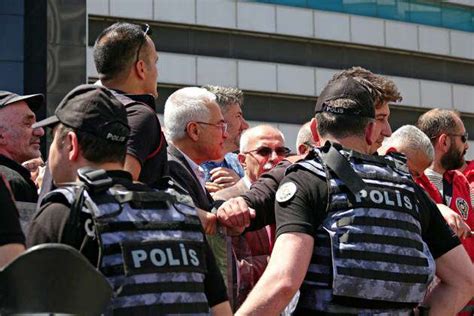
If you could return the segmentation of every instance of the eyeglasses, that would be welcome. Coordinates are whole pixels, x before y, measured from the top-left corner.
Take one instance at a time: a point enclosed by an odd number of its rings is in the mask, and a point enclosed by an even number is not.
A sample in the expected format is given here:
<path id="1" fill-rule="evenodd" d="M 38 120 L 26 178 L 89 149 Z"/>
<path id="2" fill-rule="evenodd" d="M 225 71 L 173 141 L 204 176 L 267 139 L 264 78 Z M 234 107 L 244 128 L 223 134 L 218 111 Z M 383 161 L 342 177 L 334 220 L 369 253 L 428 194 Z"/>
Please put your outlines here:
<path id="1" fill-rule="evenodd" d="M 277 156 L 281 156 L 285 157 L 289 155 L 291 151 L 289 148 L 285 147 L 278 147 L 274 149 L 271 148 L 266 146 L 262 146 L 254 150 L 244 152 L 244 154 L 255 153 L 263 157 L 267 157 L 273 153 L 271 152 L 276 152 Z"/>
<path id="2" fill-rule="evenodd" d="M 465 143 L 467 142 L 468 138 L 468 132 L 463 133 L 465 134 L 446 134 L 449 136 L 456 136 L 460 137 L 462 142 Z"/>
<path id="3" fill-rule="evenodd" d="M 152 31 L 149 25 L 147 24 L 145 24 L 141 26 L 141 27 L 143 31 L 143 39 L 139 46 L 137 51 L 136 60 L 135 62 L 138 62 L 139 58 L 140 51 L 146 41 L 146 36 L 152 34 Z"/>
<path id="4" fill-rule="evenodd" d="M 227 131 L 228 124 L 225 122 L 213 123 L 209 123 L 200 121 L 196 121 L 195 123 L 207 125 L 213 126 L 221 129 L 223 133 L 226 133 Z"/>

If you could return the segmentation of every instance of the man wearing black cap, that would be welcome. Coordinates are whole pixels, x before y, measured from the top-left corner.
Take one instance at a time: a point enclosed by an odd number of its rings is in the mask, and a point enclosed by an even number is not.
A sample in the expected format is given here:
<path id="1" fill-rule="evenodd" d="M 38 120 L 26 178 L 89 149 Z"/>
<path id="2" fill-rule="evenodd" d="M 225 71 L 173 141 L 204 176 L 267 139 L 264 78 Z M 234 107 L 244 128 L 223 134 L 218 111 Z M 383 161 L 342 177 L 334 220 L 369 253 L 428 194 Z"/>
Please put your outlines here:
<path id="1" fill-rule="evenodd" d="M 205 238 L 195 209 L 182 203 L 191 200 L 172 191 L 155 191 L 141 183 L 133 183 L 131 174 L 123 170 L 129 131 L 126 110 L 107 88 L 94 85 L 82 85 L 71 91 L 58 106 L 53 116 L 34 125 L 53 127 L 53 138 L 48 161 L 53 179 L 58 188 L 46 195 L 31 225 L 27 240 L 27 245 L 52 242 L 66 243 L 77 248 L 107 277 L 116 293 L 107 311 L 119 315 L 142 315 L 208 313 L 210 309 L 220 315 L 230 315 L 224 283 Z"/>
<path id="2" fill-rule="evenodd" d="M 35 158 L 40 157 L 40 139 L 44 134 L 44 130 L 39 127 L 33 128 L 32 126 L 36 121 L 36 117 L 34 113 L 44 102 L 44 97 L 40 94 L 20 96 L 14 93 L 6 91 L 0 91 L 0 171 L 9 183 L 16 201 L 27 203 L 36 203 L 38 198 L 37 190 L 35 185 L 30 176 L 30 172 L 20 164 L 26 161 Z"/>
<path id="3" fill-rule="evenodd" d="M 303 160 L 289 167 L 276 195 L 276 206 L 277 239 L 266 271 L 236 315 L 279 315 L 299 288 L 301 293 L 294 315 L 325 314 L 374 314 L 409 315 L 416 306 L 421 311 L 431 306 L 431 315 L 452 315 L 461 309 L 474 293 L 474 269 L 465 251 L 444 221 L 433 202 L 414 184 L 400 156 L 378 157 L 371 155 L 371 146 L 375 139 L 373 131 L 375 114 L 373 105 L 378 93 L 370 83 L 345 77 L 330 82 L 320 95 L 316 107 L 317 133 L 324 146 L 316 149 Z M 425 298 L 426 289 L 435 274 L 443 281 Z"/>

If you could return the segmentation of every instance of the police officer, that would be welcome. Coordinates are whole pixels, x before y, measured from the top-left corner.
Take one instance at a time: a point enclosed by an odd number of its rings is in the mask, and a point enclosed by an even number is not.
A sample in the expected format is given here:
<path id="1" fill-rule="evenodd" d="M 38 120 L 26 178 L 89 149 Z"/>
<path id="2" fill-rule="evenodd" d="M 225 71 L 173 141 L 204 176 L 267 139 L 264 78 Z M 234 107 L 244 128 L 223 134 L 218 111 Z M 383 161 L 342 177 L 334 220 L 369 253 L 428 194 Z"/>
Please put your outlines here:
<path id="1" fill-rule="evenodd" d="M 376 314 L 409 315 L 414 307 L 430 308 L 433 315 L 452 315 L 461 309 L 474 292 L 474 272 L 468 256 L 431 201 L 413 182 L 400 156 L 370 156 L 373 140 L 374 110 L 374 91 L 368 82 L 362 82 L 346 77 L 331 82 L 323 91 L 316 105 L 317 132 L 324 146 L 316 149 L 304 160 L 290 167 L 276 194 L 276 207 L 277 239 L 266 271 L 236 315 L 278 315 L 299 288 L 301 292 L 295 315 L 322 314 L 350 314 L 371 315 Z M 442 281 L 426 298 L 425 292 L 435 273 Z"/>
<path id="2" fill-rule="evenodd" d="M 113 300 L 107 311 L 116 315 L 201 314 L 215 313 L 225 315 L 230 314 L 230 307 L 227 300 L 225 286 L 203 233 L 194 207 L 181 203 L 190 199 L 170 191 L 155 191 L 140 183 L 133 183 L 131 174 L 122 170 L 126 152 L 126 146 L 129 133 L 126 110 L 107 88 L 91 85 L 83 85 L 76 88 L 65 97 L 56 110 L 55 115 L 40 122 L 35 125 L 53 127 L 53 141 L 50 149 L 48 162 L 55 183 L 59 188 L 45 196 L 40 209 L 31 226 L 27 241 L 28 245 L 51 242 L 67 243 L 78 249 L 105 275 L 115 291 Z"/>

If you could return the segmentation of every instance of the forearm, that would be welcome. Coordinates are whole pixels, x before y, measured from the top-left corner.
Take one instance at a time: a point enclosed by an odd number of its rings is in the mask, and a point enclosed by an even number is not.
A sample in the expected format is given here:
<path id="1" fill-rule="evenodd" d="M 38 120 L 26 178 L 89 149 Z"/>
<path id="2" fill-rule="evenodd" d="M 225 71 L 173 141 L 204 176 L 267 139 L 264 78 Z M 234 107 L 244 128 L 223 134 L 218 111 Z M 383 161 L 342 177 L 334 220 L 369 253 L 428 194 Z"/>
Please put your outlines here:
<path id="1" fill-rule="evenodd" d="M 25 251 L 25 246 L 22 244 L 8 244 L 6 245 L 0 246 L 0 268 L 3 267 L 9 263 L 22 253 Z"/>
<path id="2" fill-rule="evenodd" d="M 424 305 L 430 306 L 430 315 L 454 315 L 462 309 L 474 295 L 474 269 L 472 263 L 463 246 L 458 245 L 440 257 L 436 259 L 436 274 L 440 281 L 428 295 L 425 299 Z"/>
<path id="3" fill-rule="evenodd" d="M 441 281 L 434 289 L 425 299 L 423 305 L 430 307 L 430 316 L 441 316 L 456 315 L 468 302 L 472 296 L 468 291 L 461 291 L 460 289 L 445 283 Z"/>
<path id="4" fill-rule="evenodd" d="M 251 292 L 243 304 L 235 314 L 240 316 L 249 315 L 279 315 L 280 313 L 286 306 L 298 289 L 297 287 L 291 287 L 292 280 L 288 280 L 277 271 L 270 273 L 265 272 Z"/>
<path id="5" fill-rule="evenodd" d="M 227 301 L 216 305 L 211 308 L 211 315 L 216 316 L 230 316 L 232 315 L 232 311 L 230 305 L 228 301 Z"/>
<path id="6" fill-rule="evenodd" d="M 311 236 L 301 233 L 285 233 L 278 237 L 267 268 L 259 281 L 236 314 L 237 315 L 278 315 L 284 309 L 301 285 L 306 274 L 313 250 L 314 241 Z"/>

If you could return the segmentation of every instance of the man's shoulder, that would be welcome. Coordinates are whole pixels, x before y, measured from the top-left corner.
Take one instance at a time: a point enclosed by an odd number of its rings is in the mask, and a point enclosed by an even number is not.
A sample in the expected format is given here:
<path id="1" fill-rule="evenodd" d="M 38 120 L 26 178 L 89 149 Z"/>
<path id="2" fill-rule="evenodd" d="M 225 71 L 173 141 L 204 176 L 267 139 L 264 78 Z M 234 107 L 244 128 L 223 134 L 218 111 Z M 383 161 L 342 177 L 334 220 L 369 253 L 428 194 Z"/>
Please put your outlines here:
<path id="1" fill-rule="evenodd" d="M 16 170 L 8 166 L 0 164 L 0 174 L 2 174 L 5 178 L 7 180 L 11 183 L 12 181 L 15 182 L 25 182 L 26 184 L 26 181 L 22 175 Z"/>

